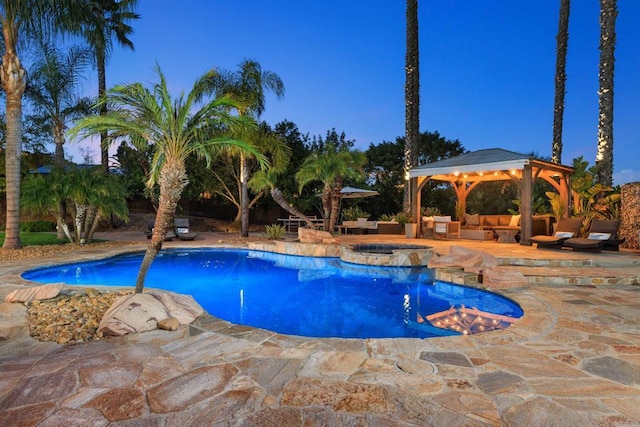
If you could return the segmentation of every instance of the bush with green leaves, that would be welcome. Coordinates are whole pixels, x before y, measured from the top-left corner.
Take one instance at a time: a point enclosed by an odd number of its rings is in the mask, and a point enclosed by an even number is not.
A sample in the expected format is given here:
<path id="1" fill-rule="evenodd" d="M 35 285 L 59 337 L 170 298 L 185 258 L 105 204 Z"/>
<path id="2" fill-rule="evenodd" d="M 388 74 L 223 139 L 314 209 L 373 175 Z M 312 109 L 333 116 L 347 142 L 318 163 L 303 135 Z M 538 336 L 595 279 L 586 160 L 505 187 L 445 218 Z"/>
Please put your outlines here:
<path id="1" fill-rule="evenodd" d="M 269 238 L 274 240 L 278 240 L 282 238 L 286 233 L 287 231 L 285 227 L 283 225 L 279 224 L 272 224 L 270 225 L 266 225 L 265 228 L 266 233 Z"/>
<path id="2" fill-rule="evenodd" d="M 395 215 L 391 214 L 383 214 L 379 216 L 379 221 L 395 221 Z"/>
<path id="3" fill-rule="evenodd" d="M 56 230 L 56 226 L 55 222 L 50 221 L 38 220 L 39 221 L 22 222 L 20 225 L 20 232 L 51 232 Z"/>
<path id="4" fill-rule="evenodd" d="M 369 218 L 370 214 L 367 213 L 358 206 L 351 206 L 353 207 L 346 208 L 342 210 L 342 215 L 343 221 L 355 221 L 359 218 Z"/>
<path id="5" fill-rule="evenodd" d="M 405 211 L 397 213 L 394 217 L 396 221 L 402 225 L 406 224 L 407 223 L 412 223 L 414 222 L 413 217 L 410 212 L 403 212 Z"/>

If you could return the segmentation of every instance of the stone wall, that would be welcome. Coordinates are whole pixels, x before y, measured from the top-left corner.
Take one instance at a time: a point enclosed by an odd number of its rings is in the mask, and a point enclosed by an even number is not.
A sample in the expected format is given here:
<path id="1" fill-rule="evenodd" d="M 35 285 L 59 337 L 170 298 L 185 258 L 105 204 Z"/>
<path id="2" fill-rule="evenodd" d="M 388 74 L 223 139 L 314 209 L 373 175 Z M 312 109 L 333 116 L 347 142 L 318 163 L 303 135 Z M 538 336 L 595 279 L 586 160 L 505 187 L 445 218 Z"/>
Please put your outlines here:
<path id="1" fill-rule="evenodd" d="M 621 222 L 619 236 L 627 239 L 622 246 L 629 248 L 636 249 L 640 248 L 639 236 L 640 228 L 640 181 L 621 185 L 621 204 L 620 208 L 621 214 Z"/>

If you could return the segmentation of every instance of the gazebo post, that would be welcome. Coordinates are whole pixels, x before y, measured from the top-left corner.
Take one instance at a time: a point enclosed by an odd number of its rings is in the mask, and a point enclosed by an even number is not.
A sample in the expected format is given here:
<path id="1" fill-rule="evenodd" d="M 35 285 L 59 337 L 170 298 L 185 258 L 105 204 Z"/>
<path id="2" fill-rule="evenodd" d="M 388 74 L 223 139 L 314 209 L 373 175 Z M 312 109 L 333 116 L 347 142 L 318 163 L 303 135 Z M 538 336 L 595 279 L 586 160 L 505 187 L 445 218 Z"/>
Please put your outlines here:
<path id="1" fill-rule="evenodd" d="M 533 181 L 532 166 L 528 164 L 523 167 L 521 186 L 521 200 L 520 209 L 521 219 L 520 223 L 521 231 L 520 244 L 522 245 L 531 246 L 530 240 L 532 233 L 532 203 Z"/>

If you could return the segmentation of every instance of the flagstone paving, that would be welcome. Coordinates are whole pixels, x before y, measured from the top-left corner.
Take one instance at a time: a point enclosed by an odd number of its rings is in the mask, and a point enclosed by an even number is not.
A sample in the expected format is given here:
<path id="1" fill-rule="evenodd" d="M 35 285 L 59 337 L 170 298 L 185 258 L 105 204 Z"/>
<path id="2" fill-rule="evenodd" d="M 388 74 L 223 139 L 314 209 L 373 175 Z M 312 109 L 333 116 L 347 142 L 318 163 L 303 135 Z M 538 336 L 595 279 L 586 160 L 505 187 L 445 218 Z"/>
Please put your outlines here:
<path id="1" fill-rule="evenodd" d="M 357 425 L 366 426 L 458 425 L 561 426 L 619 426 L 640 425 L 640 267 L 640 253 L 628 251 L 617 254 L 585 255 L 563 251 L 549 252 L 521 246 L 485 243 L 484 249 L 500 258 L 541 269 L 545 259 L 554 259 L 553 277 L 572 277 L 582 266 L 611 270 L 630 280 L 627 284 L 600 285 L 540 280 L 525 287 L 499 290 L 522 305 L 525 316 L 507 329 L 478 335 L 427 339 L 320 339 L 288 336 L 232 324 L 206 315 L 194 323 L 175 332 L 160 331 L 61 346 L 23 336 L 0 342 L 0 426 L 95 425 L 201 426 L 206 425 L 271 426 Z M 0 263 L 0 297 L 20 284 L 19 271 L 52 260 Z M 446 244 L 439 242 L 433 246 L 444 252 Z"/>

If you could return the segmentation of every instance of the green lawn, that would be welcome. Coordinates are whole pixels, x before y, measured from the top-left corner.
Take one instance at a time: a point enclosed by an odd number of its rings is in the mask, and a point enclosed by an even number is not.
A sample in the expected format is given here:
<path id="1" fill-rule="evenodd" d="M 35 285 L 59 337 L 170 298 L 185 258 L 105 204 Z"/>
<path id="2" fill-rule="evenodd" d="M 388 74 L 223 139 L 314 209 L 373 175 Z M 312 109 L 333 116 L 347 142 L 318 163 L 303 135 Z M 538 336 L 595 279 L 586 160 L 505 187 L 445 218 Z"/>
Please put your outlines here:
<path id="1" fill-rule="evenodd" d="M 39 232 L 20 232 L 20 238 L 23 246 L 50 245 L 56 244 L 67 243 L 66 240 L 58 240 L 55 233 Z M 4 243 L 5 236 L 5 232 L 0 232 L 0 246 Z"/>

